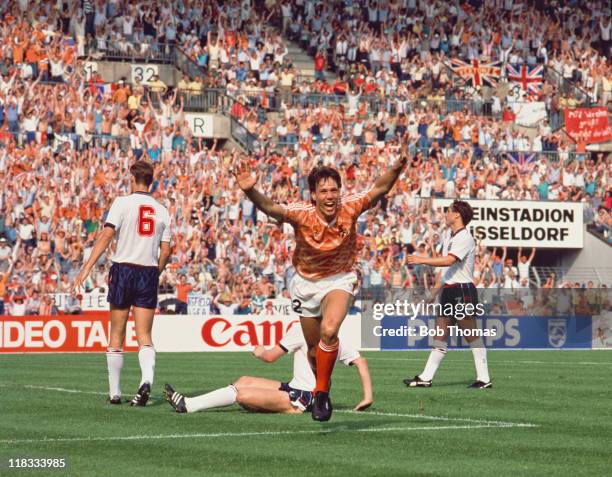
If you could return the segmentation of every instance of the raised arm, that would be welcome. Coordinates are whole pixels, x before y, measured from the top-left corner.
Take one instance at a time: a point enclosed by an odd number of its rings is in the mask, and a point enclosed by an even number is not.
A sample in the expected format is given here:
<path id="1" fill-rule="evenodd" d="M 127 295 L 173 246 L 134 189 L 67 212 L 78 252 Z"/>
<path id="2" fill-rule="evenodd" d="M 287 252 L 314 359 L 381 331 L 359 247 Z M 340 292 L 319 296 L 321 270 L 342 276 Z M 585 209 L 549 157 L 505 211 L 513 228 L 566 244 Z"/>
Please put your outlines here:
<path id="1" fill-rule="evenodd" d="M 530 255 L 527 261 L 530 265 L 536 254 L 536 248 L 534 247 L 532 247 L 532 250 Z"/>
<path id="2" fill-rule="evenodd" d="M 400 154 L 400 158 L 390 169 L 377 179 L 372 190 L 371 205 L 375 204 L 378 200 L 389 192 L 392 188 L 408 162 L 408 155 L 407 148 L 403 148 Z"/>
<path id="3" fill-rule="evenodd" d="M 236 179 L 238 185 L 259 210 L 260 210 L 270 217 L 280 222 L 284 219 L 285 213 L 283 207 L 276 203 L 256 189 L 255 186 L 258 178 L 251 175 L 251 170 L 244 159 L 232 172 Z"/>

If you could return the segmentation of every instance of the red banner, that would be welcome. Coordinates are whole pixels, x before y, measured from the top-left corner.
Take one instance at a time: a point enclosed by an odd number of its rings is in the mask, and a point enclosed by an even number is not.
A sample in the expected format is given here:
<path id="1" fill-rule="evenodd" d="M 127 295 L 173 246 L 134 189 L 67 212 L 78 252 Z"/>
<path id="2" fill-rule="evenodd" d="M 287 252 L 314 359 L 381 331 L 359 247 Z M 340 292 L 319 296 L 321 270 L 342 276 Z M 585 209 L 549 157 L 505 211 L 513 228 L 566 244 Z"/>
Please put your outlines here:
<path id="1" fill-rule="evenodd" d="M 574 141 L 579 142 L 583 141 L 587 144 L 603 142 L 612 140 L 612 129 L 609 122 L 608 109 L 604 107 L 590 108 L 565 109 L 565 126 L 566 132 Z"/>
<path id="2" fill-rule="evenodd" d="M 108 345 L 110 326 L 110 314 L 106 312 L 93 312 L 86 315 L 30 316 L 15 317 L 11 316 L 0 316 L 0 353 L 39 352 L 106 352 Z M 138 351 L 135 334 L 133 316 L 127 323 L 124 351 Z"/>

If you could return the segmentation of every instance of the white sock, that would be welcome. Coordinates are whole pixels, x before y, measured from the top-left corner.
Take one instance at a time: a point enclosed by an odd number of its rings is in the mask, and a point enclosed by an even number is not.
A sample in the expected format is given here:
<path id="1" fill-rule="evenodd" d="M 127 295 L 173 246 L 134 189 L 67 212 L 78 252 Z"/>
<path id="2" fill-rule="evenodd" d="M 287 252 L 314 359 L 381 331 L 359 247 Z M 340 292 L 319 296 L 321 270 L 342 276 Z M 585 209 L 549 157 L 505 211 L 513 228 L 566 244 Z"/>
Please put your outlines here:
<path id="1" fill-rule="evenodd" d="M 477 380 L 486 383 L 488 383 L 490 380 L 488 369 L 487 356 L 487 351 L 482 340 L 479 338 L 469 344 L 472 350 L 477 376 Z"/>
<path id="2" fill-rule="evenodd" d="M 229 406 L 236 402 L 238 391 L 233 385 L 229 385 L 229 386 L 212 391 L 206 394 L 190 398 L 185 398 L 186 407 L 188 412 L 191 413 L 213 408 Z"/>
<path id="3" fill-rule="evenodd" d="M 447 351 L 447 345 L 444 341 L 434 340 L 433 345 L 434 346 L 429 356 L 425 367 L 423 371 L 419 376 L 422 380 L 427 381 L 431 381 L 435 375 L 438 368 L 445 356 Z"/>
<path id="4" fill-rule="evenodd" d="M 153 385 L 155 364 L 156 353 L 154 348 L 150 345 L 145 345 L 140 348 L 138 355 L 141 371 L 142 376 L 140 384 L 141 385 L 147 381 L 151 386 Z"/>
<path id="5" fill-rule="evenodd" d="M 108 348 L 106 355 L 109 380 L 109 397 L 121 396 L 120 381 L 121 370 L 123 366 L 123 354 L 122 350 L 113 348 Z"/>

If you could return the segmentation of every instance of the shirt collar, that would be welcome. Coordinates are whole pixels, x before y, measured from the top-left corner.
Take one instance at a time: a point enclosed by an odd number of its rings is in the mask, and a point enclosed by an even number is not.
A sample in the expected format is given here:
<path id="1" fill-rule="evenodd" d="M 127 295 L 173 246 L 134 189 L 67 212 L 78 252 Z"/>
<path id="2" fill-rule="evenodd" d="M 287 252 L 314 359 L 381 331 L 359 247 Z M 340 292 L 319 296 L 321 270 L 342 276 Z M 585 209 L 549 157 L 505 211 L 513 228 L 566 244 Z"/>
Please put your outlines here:
<path id="1" fill-rule="evenodd" d="M 463 230 L 465 230 L 465 227 L 463 227 L 459 229 L 455 232 L 451 232 L 451 238 L 455 236 L 460 232 Z"/>

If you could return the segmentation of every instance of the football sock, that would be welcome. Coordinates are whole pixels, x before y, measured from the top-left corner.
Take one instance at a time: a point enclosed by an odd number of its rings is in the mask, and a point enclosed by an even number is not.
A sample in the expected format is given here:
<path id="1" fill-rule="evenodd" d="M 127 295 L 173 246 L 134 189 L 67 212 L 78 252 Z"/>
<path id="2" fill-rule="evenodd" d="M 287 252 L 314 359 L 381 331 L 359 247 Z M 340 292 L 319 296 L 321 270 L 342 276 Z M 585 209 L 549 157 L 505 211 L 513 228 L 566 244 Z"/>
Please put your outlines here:
<path id="1" fill-rule="evenodd" d="M 185 401 L 187 412 L 191 413 L 213 408 L 229 406 L 236 402 L 238 391 L 232 384 L 223 388 L 218 389 L 202 395 L 189 398 L 185 398 Z"/>
<path id="2" fill-rule="evenodd" d="M 488 383 L 490 380 L 488 369 L 487 356 L 487 351 L 481 338 L 479 338 L 469 344 L 472 350 L 475 365 L 477 376 L 477 380 L 486 383 Z"/>
<path id="3" fill-rule="evenodd" d="M 142 377 L 140 382 L 140 386 L 147 381 L 152 387 L 154 376 L 155 362 L 156 354 L 155 349 L 150 345 L 143 345 L 140 349 L 138 355 L 141 371 Z"/>
<path id="4" fill-rule="evenodd" d="M 111 398 L 115 396 L 121 396 L 120 383 L 120 376 L 123 365 L 123 354 L 122 350 L 108 347 L 106 355 L 109 380 L 109 395 Z"/>
<path id="5" fill-rule="evenodd" d="M 447 346 L 446 342 L 438 340 L 433 340 L 433 348 L 431 351 L 423 371 L 419 376 L 423 381 L 431 381 L 435 375 L 440 364 L 444 358 L 447 352 Z"/>
<path id="6" fill-rule="evenodd" d="M 316 382 L 315 393 L 320 391 L 323 392 L 329 392 L 330 385 L 330 381 L 333 370 L 338 354 L 339 341 L 338 340 L 332 345 L 327 345 L 321 341 L 320 341 L 316 351 Z"/>

